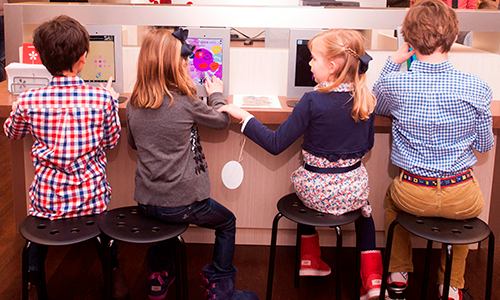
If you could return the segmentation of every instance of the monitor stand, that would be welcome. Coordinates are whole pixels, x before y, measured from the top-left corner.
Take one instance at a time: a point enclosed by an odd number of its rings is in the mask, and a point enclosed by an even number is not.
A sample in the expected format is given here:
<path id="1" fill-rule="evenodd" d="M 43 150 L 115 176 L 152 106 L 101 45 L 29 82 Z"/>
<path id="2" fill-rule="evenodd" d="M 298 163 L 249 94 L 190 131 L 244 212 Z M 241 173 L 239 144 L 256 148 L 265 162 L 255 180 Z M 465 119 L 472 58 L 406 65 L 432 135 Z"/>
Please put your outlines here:
<path id="1" fill-rule="evenodd" d="M 286 102 L 287 106 L 291 107 L 295 107 L 295 105 L 300 101 L 298 100 L 287 100 Z"/>

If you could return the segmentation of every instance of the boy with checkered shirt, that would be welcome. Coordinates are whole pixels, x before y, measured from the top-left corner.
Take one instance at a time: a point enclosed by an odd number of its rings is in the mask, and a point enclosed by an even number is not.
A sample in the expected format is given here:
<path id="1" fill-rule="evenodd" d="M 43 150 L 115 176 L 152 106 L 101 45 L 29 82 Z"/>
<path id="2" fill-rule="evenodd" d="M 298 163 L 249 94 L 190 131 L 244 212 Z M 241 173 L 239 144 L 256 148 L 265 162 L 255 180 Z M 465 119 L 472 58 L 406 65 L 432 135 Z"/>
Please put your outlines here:
<path id="1" fill-rule="evenodd" d="M 42 62 L 53 76 L 48 86 L 23 92 L 13 104 L 11 113 L 4 124 L 4 131 L 8 138 L 18 140 L 29 134 L 33 137 L 31 155 L 35 171 L 35 175 L 29 190 L 29 215 L 52 219 L 68 218 L 101 213 L 105 210 L 111 196 L 111 187 L 107 181 L 105 167 L 107 162 L 105 150 L 115 147 L 119 139 L 121 127 L 118 112 L 118 95 L 111 86 L 111 77 L 105 88 L 88 86 L 77 74 L 83 70 L 89 48 L 89 34 L 78 21 L 63 15 L 42 24 L 34 30 L 34 46 L 39 53 Z M 30 253 L 29 269 L 33 273 L 37 272 L 36 247 L 32 247 L 34 253 Z M 113 264 L 117 266 L 116 257 Z"/>
<path id="2" fill-rule="evenodd" d="M 378 100 L 375 113 L 393 117 L 392 126 L 393 139 L 391 161 L 400 168 L 400 173 L 388 188 L 386 196 L 385 226 L 386 232 L 400 210 L 414 215 L 458 219 L 466 219 L 476 217 L 480 214 L 484 205 L 484 198 L 472 170 L 477 161 L 473 151 L 485 152 L 491 149 L 494 143 L 490 106 L 492 91 L 486 83 L 475 75 L 455 70 L 447 59 L 448 53 L 458 34 L 458 21 L 455 12 L 441 0 L 424 0 L 411 7 L 404 19 L 402 32 L 406 43 L 388 60 L 374 86 L 373 93 Z M 391 299 L 405 299 L 405 291 L 408 281 L 408 273 L 413 271 L 410 236 L 407 231 L 398 226 L 395 230 L 389 270 L 388 286 Z M 454 245 L 449 299 L 473 299 L 463 288 L 468 245 Z M 443 294 L 445 255 L 443 250 L 438 276 L 439 296 Z M 415 53 L 418 60 L 412 63 L 408 72 L 399 72 L 400 65 L 410 58 Z"/>

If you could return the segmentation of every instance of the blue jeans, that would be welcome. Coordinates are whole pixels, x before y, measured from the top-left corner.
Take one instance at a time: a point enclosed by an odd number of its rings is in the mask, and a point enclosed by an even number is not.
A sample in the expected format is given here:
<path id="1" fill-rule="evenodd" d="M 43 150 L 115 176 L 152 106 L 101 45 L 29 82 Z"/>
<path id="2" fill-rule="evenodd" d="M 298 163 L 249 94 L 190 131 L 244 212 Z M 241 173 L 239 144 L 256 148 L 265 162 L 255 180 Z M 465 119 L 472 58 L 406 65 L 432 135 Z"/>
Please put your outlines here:
<path id="1" fill-rule="evenodd" d="M 233 272 L 234 268 L 232 264 L 235 245 L 236 219 L 233 213 L 215 200 L 209 198 L 202 201 L 193 203 L 189 205 L 180 207 L 167 207 L 139 204 L 140 210 L 149 217 L 159 219 L 166 222 L 173 223 L 182 223 L 193 224 L 204 228 L 215 229 L 215 236 L 216 236 L 212 261 L 215 270 L 219 273 L 226 273 Z M 171 249 L 164 249 L 164 253 L 171 253 Z"/>

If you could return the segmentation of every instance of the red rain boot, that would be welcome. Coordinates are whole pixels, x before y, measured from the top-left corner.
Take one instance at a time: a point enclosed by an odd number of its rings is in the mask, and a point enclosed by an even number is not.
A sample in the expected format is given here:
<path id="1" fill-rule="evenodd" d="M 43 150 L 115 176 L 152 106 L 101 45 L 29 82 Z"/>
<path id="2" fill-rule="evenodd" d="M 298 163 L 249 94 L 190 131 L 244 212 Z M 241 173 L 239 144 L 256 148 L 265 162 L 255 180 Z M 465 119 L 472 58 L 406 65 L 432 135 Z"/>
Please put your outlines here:
<path id="1" fill-rule="evenodd" d="M 331 269 L 325 262 L 321 260 L 321 252 L 319 244 L 319 237 L 317 233 L 312 235 L 301 235 L 301 263 L 299 275 L 302 276 L 326 276 L 331 273 Z"/>
<path id="2" fill-rule="evenodd" d="M 379 298 L 381 288 L 382 280 L 383 267 L 382 262 L 382 257 L 380 251 L 376 250 L 371 250 L 367 251 L 361 251 L 361 274 L 362 284 L 360 296 L 360 300 L 377 299 Z"/>

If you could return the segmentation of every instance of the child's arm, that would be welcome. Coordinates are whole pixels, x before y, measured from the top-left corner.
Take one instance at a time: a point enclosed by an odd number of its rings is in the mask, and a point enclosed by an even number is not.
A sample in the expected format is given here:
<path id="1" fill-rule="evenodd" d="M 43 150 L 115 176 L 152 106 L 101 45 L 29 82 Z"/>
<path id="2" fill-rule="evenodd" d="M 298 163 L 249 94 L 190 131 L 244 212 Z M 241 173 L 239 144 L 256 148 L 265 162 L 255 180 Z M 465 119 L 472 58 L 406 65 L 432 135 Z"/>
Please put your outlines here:
<path id="1" fill-rule="evenodd" d="M 112 87 L 112 77 L 110 77 L 106 87 L 104 87 L 109 93 L 112 96 L 111 99 L 106 99 L 105 103 L 106 107 L 105 117 L 104 124 L 104 130 L 103 149 L 110 149 L 115 147 L 118 141 L 120 135 L 121 129 L 121 125 L 118 113 L 119 108 L 118 105 L 119 105 L 118 101 L 119 95 Z"/>
<path id="2" fill-rule="evenodd" d="M 219 130 L 226 129 L 229 125 L 230 119 L 228 115 L 217 111 L 218 108 L 226 104 L 222 94 L 223 88 L 223 82 L 218 78 L 214 76 L 212 79 L 207 78 L 205 81 L 205 88 L 209 97 L 208 103 L 211 107 L 207 106 L 204 102 L 197 100 L 193 101 L 193 121 L 198 124 L 206 126 L 210 128 Z"/>
<path id="3" fill-rule="evenodd" d="M 227 112 L 237 119 L 244 121 L 242 128 L 242 132 L 252 140 L 271 154 L 276 155 L 280 153 L 286 149 L 304 133 L 309 123 L 309 102 L 306 95 L 304 96 L 295 107 L 291 114 L 285 122 L 281 124 L 277 130 L 273 131 L 269 129 L 246 111 L 232 104 L 221 107 L 219 111 Z"/>
<path id="4" fill-rule="evenodd" d="M 11 139 L 17 140 L 22 138 L 28 134 L 29 134 L 29 124 L 25 122 L 22 112 L 19 108 L 18 101 L 14 101 L 12 104 L 12 110 L 9 117 L 6 120 L 4 124 L 4 131 L 7 137 Z"/>
<path id="5" fill-rule="evenodd" d="M 489 90 L 485 100 L 481 101 L 483 103 L 488 103 L 485 109 L 481 111 L 478 111 L 478 115 L 477 119 L 476 128 L 477 135 L 472 145 L 472 147 L 481 153 L 487 152 L 493 147 L 494 143 L 494 137 L 492 127 L 492 117 L 490 109 L 492 95 L 492 91 L 488 88 Z"/>
<path id="6" fill-rule="evenodd" d="M 377 104 L 374 111 L 376 114 L 383 115 L 391 116 L 390 108 L 391 96 L 390 87 L 389 89 L 390 84 L 386 81 L 386 77 L 391 73 L 399 71 L 400 65 L 410 58 L 416 52 L 413 50 L 409 51 L 410 46 L 408 43 L 404 43 L 398 50 L 398 51 L 387 60 L 385 65 L 383 68 L 379 77 L 374 84 L 372 93 L 373 93 L 377 100 Z"/>

